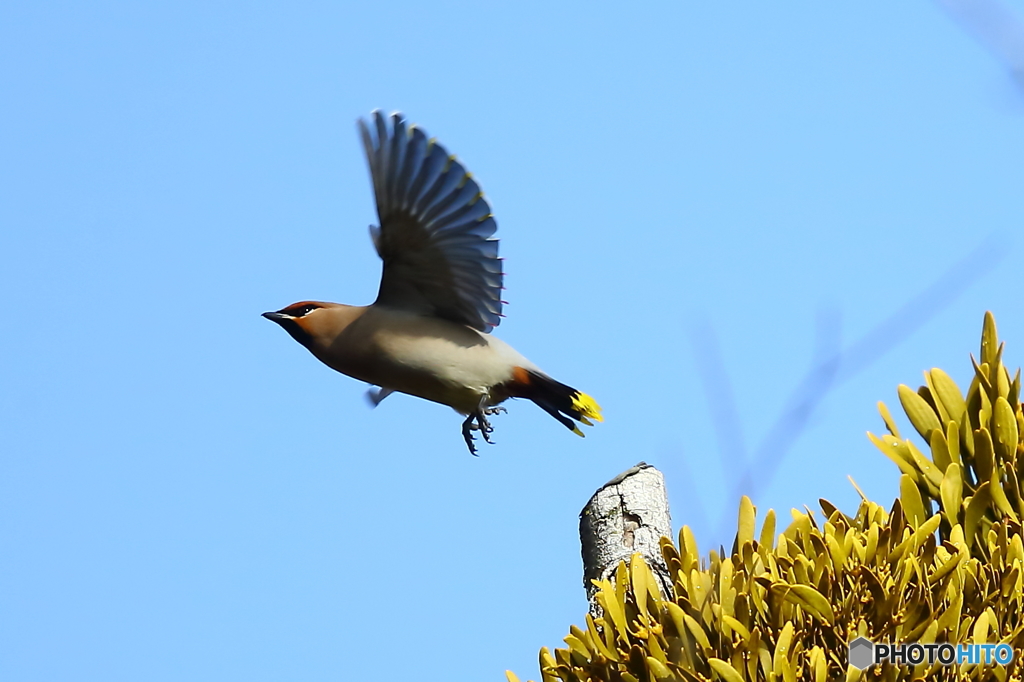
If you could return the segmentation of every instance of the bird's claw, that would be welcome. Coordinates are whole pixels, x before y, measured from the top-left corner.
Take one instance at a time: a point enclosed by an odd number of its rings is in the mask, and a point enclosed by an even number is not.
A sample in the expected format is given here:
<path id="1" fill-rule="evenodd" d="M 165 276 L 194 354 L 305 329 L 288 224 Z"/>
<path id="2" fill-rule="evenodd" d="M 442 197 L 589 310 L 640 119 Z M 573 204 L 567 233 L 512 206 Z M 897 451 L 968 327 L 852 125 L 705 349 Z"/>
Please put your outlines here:
<path id="1" fill-rule="evenodd" d="M 489 437 L 494 430 L 494 428 L 487 419 L 487 415 L 494 415 L 507 412 L 504 407 L 491 407 L 489 408 L 482 408 L 476 412 L 470 414 L 463 423 L 462 428 L 462 433 L 470 453 L 474 456 L 478 456 L 472 433 L 474 431 L 479 431 L 485 442 L 489 444 L 495 444 Z"/>

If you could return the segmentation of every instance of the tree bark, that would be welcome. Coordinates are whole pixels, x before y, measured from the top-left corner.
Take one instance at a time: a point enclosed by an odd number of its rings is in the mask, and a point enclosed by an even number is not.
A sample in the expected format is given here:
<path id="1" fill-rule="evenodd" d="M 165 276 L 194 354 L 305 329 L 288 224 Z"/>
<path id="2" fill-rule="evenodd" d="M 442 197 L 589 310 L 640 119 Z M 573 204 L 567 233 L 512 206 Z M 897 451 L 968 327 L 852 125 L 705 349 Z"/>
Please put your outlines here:
<path id="1" fill-rule="evenodd" d="M 671 522 L 663 474 L 653 466 L 641 462 L 603 485 L 592 497 L 580 514 L 580 534 L 584 567 L 584 583 L 592 614 L 599 611 L 595 598 L 597 590 L 592 581 L 612 578 L 620 561 L 628 563 L 634 553 L 640 553 L 658 579 L 664 599 L 672 599 L 672 585 L 660 548 L 660 536 L 672 536 Z"/>

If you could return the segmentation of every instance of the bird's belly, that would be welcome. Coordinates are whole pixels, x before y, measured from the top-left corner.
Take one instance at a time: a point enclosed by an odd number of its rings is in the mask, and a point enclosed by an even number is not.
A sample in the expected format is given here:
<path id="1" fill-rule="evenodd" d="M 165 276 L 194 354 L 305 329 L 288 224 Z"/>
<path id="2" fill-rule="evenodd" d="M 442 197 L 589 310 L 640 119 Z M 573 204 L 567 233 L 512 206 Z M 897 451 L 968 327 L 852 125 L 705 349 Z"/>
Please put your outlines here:
<path id="1" fill-rule="evenodd" d="M 419 326 L 378 324 L 368 330 L 353 330 L 360 336 L 352 339 L 351 352 L 330 355 L 346 358 L 341 363 L 326 362 L 336 370 L 366 382 L 450 406 L 464 414 L 478 410 L 484 398 L 489 405 L 497 397 L 491 389 L 511 379 L 513 364 L 503 351 L 510 347 L 492 345 L 492 340 L 470 329 L 460 326 L 453 329 L 444 325 L 427 325 Z"/>
<path id="2" fill-rule="evenodd" d="M 511 369 L 503 373 L 501 365 L 489 363 L 482 350 L 487 347 L 463 347 L 443 338 L 413 338 L 390 335 L 379 346 L 385 367 L 378 385 L 448 405 L 464 413 L 475 411 L 494 385 L 508 379 Z"/>

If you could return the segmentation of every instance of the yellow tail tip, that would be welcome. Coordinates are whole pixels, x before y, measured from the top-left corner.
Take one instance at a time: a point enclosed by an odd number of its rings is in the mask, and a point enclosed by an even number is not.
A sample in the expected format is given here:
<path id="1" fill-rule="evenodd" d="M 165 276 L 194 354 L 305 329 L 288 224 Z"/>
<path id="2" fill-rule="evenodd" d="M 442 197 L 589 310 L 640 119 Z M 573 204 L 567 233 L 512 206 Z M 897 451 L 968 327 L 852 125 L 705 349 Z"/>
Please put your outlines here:
<path id="1" fill-rule="evenodd" d="M 580 420 L 585 424 L 592 425 L 586 420 L 589 418 L 602 423 L 603 419 L 601 412 L 601 408 L 592 397 L 582 392 L 577 392 L 572 399 L 572 405 L 584 418 Z"/>

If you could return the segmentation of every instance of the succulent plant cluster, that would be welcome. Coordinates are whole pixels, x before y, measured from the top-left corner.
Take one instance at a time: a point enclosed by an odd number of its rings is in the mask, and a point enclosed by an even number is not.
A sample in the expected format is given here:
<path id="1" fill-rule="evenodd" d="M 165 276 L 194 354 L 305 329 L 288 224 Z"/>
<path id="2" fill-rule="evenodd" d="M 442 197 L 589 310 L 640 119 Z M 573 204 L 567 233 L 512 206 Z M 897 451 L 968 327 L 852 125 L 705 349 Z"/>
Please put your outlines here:
<path id="1" fill-rule="evenodd" d="M 965 396 L 948 375 L 937 368 L 925 373 L 926 384 L 916 391 L 900 385 L 899 398 L 910 422 L 927 444 L 928 455 L 900 434 L 884 403 L 878 405 L 889 434 L 870 439 L 901 468 L 900 496 L 888 510 L 864 497 L 855 515 L 848 516 L 821 499 L 822 516 L 793 510 L 791 524 L 776 536 L 776 514 L 768 510 L 757 533 L 756 511 L 748 498 L 741 499 L 737 534 L 730 556 L 701 556 L 690 529 L 683 526 L 676 543 L 663 537 L 661 546 L 675 594 L 663 595 L 651 570 L 638 555 L 599 586 L 600 617 L 587 616 L 586 627 L 572 627 L 564 648 L 539 652 L 542 682 L 652 682 L 664 680 L 788 681 L 941 679 L 1020 680 L 1024 650 L 1024 551 L 1020 520 L 1024 515 L 1024 439 L 1024 416 L 1020 402 L 1020 370 L 1012 378 L 1003 364 L 993 316 L 985 315 L 980 357 L 973 359 L 974 376 Z M 938 663 L 901 666 L 883 665 L 861 670 L 847 664 L 848 643 L 860 635 L 876 642 L 1008 643 L 1015 651 L 1011 666 L 967 664 L 945 668 Z"/>

